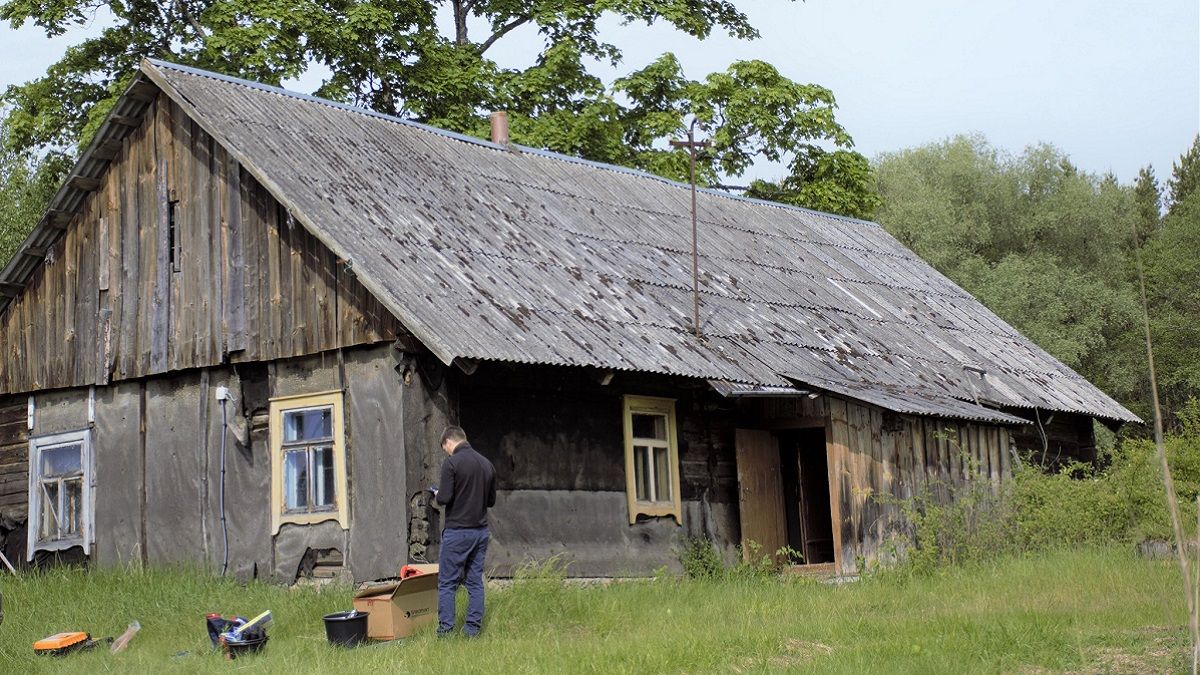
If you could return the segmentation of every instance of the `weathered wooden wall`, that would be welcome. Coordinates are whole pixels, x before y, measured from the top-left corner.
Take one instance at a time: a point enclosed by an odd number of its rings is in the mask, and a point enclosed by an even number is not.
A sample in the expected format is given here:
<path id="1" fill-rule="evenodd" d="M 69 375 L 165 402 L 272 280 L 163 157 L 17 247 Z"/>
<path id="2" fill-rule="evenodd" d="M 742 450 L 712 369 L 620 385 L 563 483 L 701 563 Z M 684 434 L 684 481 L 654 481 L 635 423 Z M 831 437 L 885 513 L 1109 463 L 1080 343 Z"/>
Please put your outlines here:
<path id="1" fill-rule="evenodd" d="M 778 430 L 800 427 L 824 426 L 829 467 L 830 509 L 834 525 L 835 547 L 842 574 L 855 574 L 860 563 L 870 564 L 889 554 L 890 544 L 902 544 L 906 523 L 900 508 L 903 501 L 924 495 L 943 500 L 971 479 L 996 488 L 1012 474 L 1013 431 L 1007 427 L 892 413 L 873 406 L 831 396 L 755 399 L 741 403 L 739 427 Z"/>
<path id="2" fill-rule="evenodd" d="M 406 558 L 406 494 L 402 400 L 406 393 L 392 345 L 378 345 L 260 364 L 189 370 L 96 388 L 95 423 L 88 423 L 88 388 L 75 388 L 34 394 L 36 436 L 91 428 L 94 457 L 94 509 L 95 539 L 90 562 L 103 567 L 130 563 L 199 565 L 216 571 L 221 565 L 220 494 L 221 407 L 212 390 L 227 385 L 235 397 L 228 407 L 225 507 L 229 532 L 230 574 L 242 579 L 254 577 L 293 582 L 311 550 L 336 549 L 357 581 L 393 575 Z M 342 390 L 346 416 L 349 495 L 351 530 L 345 531 L 335 521 L 309 526 L 285 525 L 277 535 L 270 533 L 270 445 L 264 417 L 271 397 Z M 23 563 L 28 484 L 25 395 L 0 397 L 0 430 L 7 458 L 20 461 L 11 474 L 20 485 L 9 494 L 6 481 L 0 523 L 15 525 L 11 560 Z"/>
<path id="3" fill-rule="evenodd" d="M 0 396 L 0 550 L 11 559 L 23 559 L 26 545 L 23 524 L 27 515 L 28 489 L 28 456 L 29 450 L 27 424 L 27 407 L 25 399 L 12 397 L 5 399 Z"/>
<path id="4" fill-rule="evenodd" d="M 453 373 L 457 415 L 475 447 L 492 460 L 497 469 L 498 505 L 491 513 L 493 539 L 488 566 L 495 574 L 508 574 L 525 561 L 563 554 L 570 574 L 577 576 L 646 575 L 664 566 L 679 568 L 679 545 L 688 536 L 708 536 L 731 558 L 738 539 L 736 463 L 733 450 L 734 411 L 732 405 L 716 396 L 705 382 L 630 373 L 616 373 L 609 385 L 599 385 L 597 373 L 591 370 L 487 363 L 470 376 Z M 682 524 L 669 517 L 628 524 L 622 417 L 623 395 L 660 396 L 675 399 L 681 474 Z M 441 465 L 435 455 L 429 465 Z"/>
<path id="5" fill-rule="evenodd" d="M 1097 459 L 1093 419 L 1088 416 L 1070 413 L 1042 411 L 1035 415 L 1029 411 L 1009 411 L 1030 419 L 1032 423 L 1018 428 L 1014 432 L 1013 437 L 1018 450 L 1034 462 L 1050 470 L 1056 470 L 1064 464 L 1074 461 L 1093 463 Z"/>
<path id="6" fill-rule="evenodd" d="M 906 526 L 899 502 L 924 493 L 946 499 L 951 493 L 950 486 L 962 486 L 969 480 L 989 481 L 995 489 L 1012 474 L 1011 435 L 1007 427 L 887 413 L 875 407 L 830 397 L 826 436 L 830 462 L 830 484 L 835 526 L 835 544 L 840 550 L 839 561 L 843 573 L 854 573 L 859 563 L 871 564 L 889 552 L 883 547 Z"/>
<path id="7" fill-rule="evenodd" d="M 0 393 L 83 386 L 229 362 L 266 361 L 389 339 L 402 329 L 335 256 L 285 214 L 273 198 L 173 103 L 161 95 L 125 140 L 105 175 L 27 286 L 0 317 Z M 173 269 L 168 217 L 174 201 L 179 271 Z"/>

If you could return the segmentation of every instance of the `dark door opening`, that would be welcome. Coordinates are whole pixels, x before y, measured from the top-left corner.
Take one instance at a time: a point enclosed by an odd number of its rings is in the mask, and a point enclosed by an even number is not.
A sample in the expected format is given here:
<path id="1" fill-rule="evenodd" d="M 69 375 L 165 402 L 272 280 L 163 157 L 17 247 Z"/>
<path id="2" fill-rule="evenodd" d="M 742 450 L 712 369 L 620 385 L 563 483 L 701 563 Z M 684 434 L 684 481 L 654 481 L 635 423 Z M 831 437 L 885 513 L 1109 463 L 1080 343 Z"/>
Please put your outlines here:
<path id="1" fill-rule="evenodd" d="M 835 563 L 825 432 L 823 428 L 811 428 L 780 433 L 781 472 L 788 546 L 803 556 L 803 564 Z"/>

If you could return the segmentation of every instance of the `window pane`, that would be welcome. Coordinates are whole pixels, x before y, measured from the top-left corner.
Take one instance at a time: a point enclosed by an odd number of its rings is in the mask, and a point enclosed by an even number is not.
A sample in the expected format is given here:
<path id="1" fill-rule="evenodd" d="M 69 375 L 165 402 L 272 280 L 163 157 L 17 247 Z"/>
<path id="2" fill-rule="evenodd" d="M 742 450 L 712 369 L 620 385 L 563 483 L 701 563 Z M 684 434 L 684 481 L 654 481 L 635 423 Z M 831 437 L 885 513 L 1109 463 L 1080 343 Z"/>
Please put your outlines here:
<path id="1" fill-rule="evenodd" d="M 41 478 L 73 474 L 81 472 L 81 445 L 75 444 L 43 449 L 40 454 L 41 458 Z"/>
<path id="2" fill-rule="evenodd" d="M 57 520 L 57 514 L 59 506 L 59 485 L 57 481 L 42 482 L 42 505 L 40 517 L 39 540 L 49 540 L 57 538 L 58 529 Z"/>
<path id="3" fill-rule="evenodd" d="M 284 442 L 290 442 L 328 438 L 332 438 L 332 407 L 310 409 L 284 412 Z"/>
<path id="4" fill-rule="evenodd" d="M 60 513 L 61 525 L 59 536 L 63 538 L 76 536 L 82 533 L 83 494 L 83 483 L 80 477 L 63 481 L 62 494 L 62 504 Z"/>
<path id="5" fill-rule="evenodd" d="M 289 510 L 305 510 L 308 505 L 308 480 L 307 449 L 285 452 L 284 463 L 284 480 L 285 508 Z"/>
<path id="6" fill-rule="evenodd" d="M 672 501 L 671 478 L 671 469 L 669 459 L 669 452 L 667 448 L 655 448 L 655 501 L 665 502 L 666 501 Z"/>
<path id="7" fill-rule="evenodd" d="M 312 464 L 314 487 L 313 507 L 317 508 L 334 506 L 335 500 L 334 465 L 332 448 L 326 447 L 319 447 L 312 450 L 313 459 Z"/>
<path id="8" fill-rule="evenodd" d="M 636 492 L 636 499 L 639 501 L 648 501 L 652 500 L 650 475 L 651 471 L 649 447 L 643 446 L 634 446 L 634 453 L 635 478 Z"/>
<path id="9" fill-rule="evenodd" d="M 658 414 L 654 414 L 632 413 L 632 434 L 634 438 L 667 440 L 666 423 L 667 419 L 666 415 Z"/>

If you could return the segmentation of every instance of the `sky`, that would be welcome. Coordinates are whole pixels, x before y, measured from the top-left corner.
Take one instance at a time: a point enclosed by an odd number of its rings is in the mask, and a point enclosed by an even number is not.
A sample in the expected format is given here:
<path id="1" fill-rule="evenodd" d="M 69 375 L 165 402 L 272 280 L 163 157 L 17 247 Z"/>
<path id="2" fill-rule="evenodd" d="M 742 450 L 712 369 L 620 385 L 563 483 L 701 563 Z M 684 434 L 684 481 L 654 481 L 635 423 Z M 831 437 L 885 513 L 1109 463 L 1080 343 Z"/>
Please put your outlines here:
<path id="1" fill-rule="evenodd" d="M 1132 181 L 1140 167 L 1151 163 L 1161 181 L 1200 130 L 1200 3 L 1195 0 L 1036 0 L 1014 0 L 1004 3 L 963 0 L 914 0 L 910 2 L 851 0 L 734 0 L 763 35 L 756 41 L 742 41 L 717 34 L 701 43 L 663 26 L 604 24 L 602 35 L 623 49 L 624 61 L 615 69 L 599 68 L 609 79 L 645 65 L 667 50 L 676 53 L 690 78 L 699 79 L 740 59 L 763 59 L 792 79 L 827 86 L 838 97 L 838 119 L 850 133 L 858 150 L 870 158 L 965 133 L 980 133 L 1000 149 L 1017 154 L 1027 145 L 1048 141 L 1069 155 L 1077 166 L 1094 173 L 1112 172 L 1123 182 Z M 83 36 L 95 33 L 104 24 L 103 19 L 52 40 L 34 26 L 0 26 L 0 88 L 35 78 Z M 515 31 L 488 53 L 505 66 L 528 64 L 541 44 L 536 33 Z M 319 69 L 286 86 L 306 93 L 318 87 L 322 74 Z M 778 177 L 779 167 L 763 165 L 750 172 L 750 177 Z"/>

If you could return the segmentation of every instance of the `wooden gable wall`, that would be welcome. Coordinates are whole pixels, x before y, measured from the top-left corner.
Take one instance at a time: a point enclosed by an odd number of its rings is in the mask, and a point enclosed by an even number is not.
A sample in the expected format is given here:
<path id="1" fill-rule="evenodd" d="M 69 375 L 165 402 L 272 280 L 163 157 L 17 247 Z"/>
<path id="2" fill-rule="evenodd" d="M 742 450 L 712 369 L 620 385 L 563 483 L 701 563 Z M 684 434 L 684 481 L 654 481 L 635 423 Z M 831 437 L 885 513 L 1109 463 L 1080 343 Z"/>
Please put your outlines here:
<path id="1" fill-rule="evenodd" d="M 104 177 L 28 285 L 0 317 L 0 393 L 83 386 L 229 362 L 264 361 L 391 339 L 404 330 L 329 250 L 289 218 L 267 191 L 171 100 L 161 93 L 138 127 L 127 136 Z M 173 265 L 169 220 L 174 211 L 177 263 Z"/>

